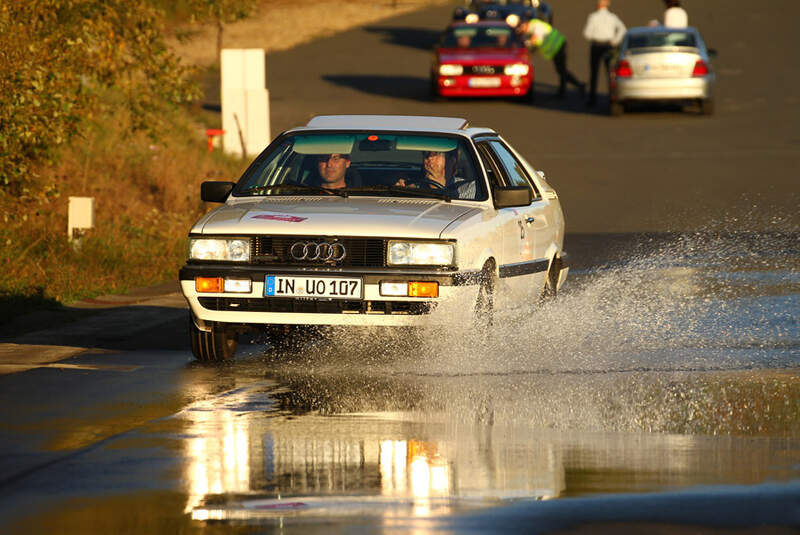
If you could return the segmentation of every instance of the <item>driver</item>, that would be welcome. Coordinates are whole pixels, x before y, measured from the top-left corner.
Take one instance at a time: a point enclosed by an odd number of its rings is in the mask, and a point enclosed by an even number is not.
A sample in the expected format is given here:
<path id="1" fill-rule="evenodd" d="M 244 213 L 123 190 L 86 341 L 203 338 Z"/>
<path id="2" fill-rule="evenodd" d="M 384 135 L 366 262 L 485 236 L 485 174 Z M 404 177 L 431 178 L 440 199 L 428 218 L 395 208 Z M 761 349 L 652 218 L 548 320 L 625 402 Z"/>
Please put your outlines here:
<path id="1" fill-rule="evenodd" d="M 351 163 L 349 154 L 332 153 L 318 156 L 317 160 L 319 175 L 321 179 L 321 187 L 328 189 L 340 189 L 347 186 L 345 178 L 345 174 Z"/>
<path id="2" fill-rule="evenodd" d="M 458 153 L 457 149 L 445 152 L 437 151 L 422 151 L 424 176 L 421 180 L 407 179 L 402 178 L 397 181 L 396 186 L 418 187 L 421 185 L 430 189 L 445 191 L 457 198 L 464 199 L 476 199 L 476 182 L 472 180 L 466 180 L 456 176 Z"/>

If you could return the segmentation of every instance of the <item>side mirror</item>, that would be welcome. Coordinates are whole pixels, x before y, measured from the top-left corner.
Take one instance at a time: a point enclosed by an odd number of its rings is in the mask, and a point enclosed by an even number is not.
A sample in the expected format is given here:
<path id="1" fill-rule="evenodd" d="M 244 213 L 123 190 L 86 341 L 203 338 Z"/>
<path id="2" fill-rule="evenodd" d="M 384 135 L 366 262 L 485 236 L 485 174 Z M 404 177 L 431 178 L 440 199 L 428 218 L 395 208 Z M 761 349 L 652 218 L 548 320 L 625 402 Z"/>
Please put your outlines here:
<path id="1" fill-rule="evenodd" d="M 716 48 L 708 48 L 707 50 L 709 57 L 716 57 L 718 53 Z"/>
<path id="2" fill-rule="evenodd" d="M 226 181 L 206 181 L 201 184 L 201 199 L 206 202 L 224 203 L 235 185 L 235 183 Z"/>
<path id="3" fill-rule="evenodd" d="M 514 186 L 512 187 L 497 187 L 493 188 L 493 193 L 494 203 L 496 208 L 515 207 L 527 206 L 531 204 L 532 200 L 532 193 L 530 188 L 526 186 Z"/>

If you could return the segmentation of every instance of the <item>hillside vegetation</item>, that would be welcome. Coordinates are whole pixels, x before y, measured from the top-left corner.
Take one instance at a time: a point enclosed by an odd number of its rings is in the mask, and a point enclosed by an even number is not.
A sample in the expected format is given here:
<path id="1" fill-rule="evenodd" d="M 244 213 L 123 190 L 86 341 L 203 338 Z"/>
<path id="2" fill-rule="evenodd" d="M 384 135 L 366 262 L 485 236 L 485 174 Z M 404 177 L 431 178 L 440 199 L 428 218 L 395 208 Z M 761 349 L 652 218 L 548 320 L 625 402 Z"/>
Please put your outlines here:
<path id="1" fill-rule="evenodd" d="M 224 158 L 219 152 L 207 154 L 192 105 L 199 95 L 192 73 L 163 43 L 167 13 L 155 2 L 128 0 L 5 0 L 0 6 L 0 263 L 0 322 L 28 309 L 68 302 L 88 296 L 151 284 L 172 278 L 184 258 L 186 229 L 205 209 L 199 198 L 199 183 L 208 177 L 237 175 L 243 163 Z M 76 249 L 67 240 L 67 205 L 69 196 L 94 196 L 96 208 L 95 227 Z M 183 5 L 183 17 L 211 18 L 214 1 L 186 1 Z M 181 16 L 170 2 L 172 16 Z"/>
<path id="2" fill-rule="evenodd" d="M 199 199 L 200 182 L 212 178 L 236 179 L 247 163 L 205 148 L 204 128 L 219 128 L 219 114 L 201 109 L 198 80 L 218 75 L 217 51 L 221 47 L 255 47 L 273 51 L 442 0 L 110 0 L 3 0 L 0 4 L 0 260 L 0 323 L 33 308 L 54 307 L 88 297 L 174 280 L 185 257 L 185 239 L 188 228 L 207 208 Z M 69 196 L 89 196 L 95 199 L 95 226 L 75 248 L 67 239 L 67 212 Z"/>

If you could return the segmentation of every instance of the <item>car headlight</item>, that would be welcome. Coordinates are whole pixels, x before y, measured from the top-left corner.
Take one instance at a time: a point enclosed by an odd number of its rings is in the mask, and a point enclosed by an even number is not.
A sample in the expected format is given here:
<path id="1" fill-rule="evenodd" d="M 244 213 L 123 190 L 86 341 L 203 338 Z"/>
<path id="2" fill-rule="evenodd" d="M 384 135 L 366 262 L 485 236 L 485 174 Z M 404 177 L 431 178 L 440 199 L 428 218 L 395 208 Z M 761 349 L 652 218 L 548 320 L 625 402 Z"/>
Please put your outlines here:
<path id="1" fill-rule="evenodd" d="M 189 259 L 196 260 L 215 260 L 224 261 L 247 262 L 250 260 L 250 240 L 245 238 L 190 238 L 189 243 Z"/>
<path id="2" fill-rule="evenodd" d="M 516 27 L 518 24 L 520 20 L 519 16 L 515 14 L 509 14 L 506 18 L 505 20 L 508 25 L 512 27 Z"/>
<path id="3" fill-rule="evenodd" d="M 465 16 L 465 22 L 471 24 L 477 23 L 479 20 L 479 15 L 475 13 L 470 13 Z"/>
<path id="4" fill-rule="evenodd" d="M 530 69 L 529 65 L 521 63 L 506 65 L 504 69 L 504 74 L 510 76 L 523 76 L 529 73 Z"/>
<path id="5" fill-rule="evenodd" d="M 443 76 L 460 76 L 463 72 L 463 66 L 459 65 L 447 64 L 443 64 L 445 65 L 440 65 L 439 70 L 439 74 Z"/>
<path id="6" fill-rule="evenodd" d="M 450 243 L 412 242 L 398 241 L 390 241 L 388 245 L 388 256 L 387 261 L 388 265 L 452 265 L 454 262 L 454 244 Z"/>

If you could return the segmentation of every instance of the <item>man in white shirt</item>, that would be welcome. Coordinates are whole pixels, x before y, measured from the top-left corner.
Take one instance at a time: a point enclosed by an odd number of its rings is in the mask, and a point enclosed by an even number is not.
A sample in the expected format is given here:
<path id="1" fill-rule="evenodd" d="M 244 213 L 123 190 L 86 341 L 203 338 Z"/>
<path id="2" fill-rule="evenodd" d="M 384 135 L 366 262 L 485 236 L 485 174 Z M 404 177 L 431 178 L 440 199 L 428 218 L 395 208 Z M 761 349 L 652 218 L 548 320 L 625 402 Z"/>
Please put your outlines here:
<path id="1" fill-rule="evenodd" d="M 611 0 L 598 0 L 597 9 L 588 16 L 583 32 L 584 37 L 590 42 L 590 91 L 587 106 L 592 107 L 596 102 L 597 80 L 600 62 L 604 62 L 607 74 L 610 68 L 610 51 L 619 45 L 625 35 L 626 27 L 618 16 L 608 10 Z"/>
<path id="2" fill-rule="evenodd" d="M 667 8 L 664 15 L 664 26 L 672 28 L 684 28 L 688 26 L 688 13 L 680 5 L 680 0 L 665 0 Z"/>

